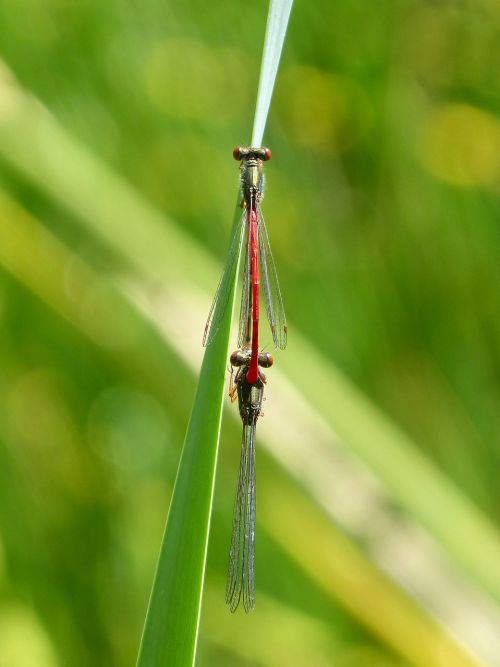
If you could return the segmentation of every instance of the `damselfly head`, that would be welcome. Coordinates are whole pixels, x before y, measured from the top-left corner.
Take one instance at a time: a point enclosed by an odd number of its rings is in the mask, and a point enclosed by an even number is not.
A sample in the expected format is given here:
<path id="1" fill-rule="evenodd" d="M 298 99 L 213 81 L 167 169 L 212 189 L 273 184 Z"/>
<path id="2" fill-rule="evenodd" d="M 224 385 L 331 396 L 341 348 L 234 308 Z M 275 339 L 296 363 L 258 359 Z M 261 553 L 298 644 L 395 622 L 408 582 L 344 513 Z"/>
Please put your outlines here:
<path id="1" fill-rule="evenodd" d="M 258 365 L 264 368 L 269 368 L 273 365 L 274 361 L 272 356 L 270 353 L 266 352 L 260 352 L 258 358 Z"/>
<path id="2" fill-rule="evenodd" d="M 257 148 L 237 146 L 233 150 L 233 157 L 238 161 L 245 160 L 251 158 L 260 159 L 258 160 L 267 161 L 271 159 L 272 154 L 271 150 L 265 147 Z"/>

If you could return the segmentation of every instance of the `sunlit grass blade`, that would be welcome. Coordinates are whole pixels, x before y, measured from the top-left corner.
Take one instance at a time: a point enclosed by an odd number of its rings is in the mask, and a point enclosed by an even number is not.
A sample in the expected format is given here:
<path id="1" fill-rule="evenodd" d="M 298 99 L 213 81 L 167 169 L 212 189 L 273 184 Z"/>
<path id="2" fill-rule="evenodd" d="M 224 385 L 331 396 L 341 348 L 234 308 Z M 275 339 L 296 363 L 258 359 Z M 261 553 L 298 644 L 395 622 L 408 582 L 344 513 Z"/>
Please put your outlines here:
<path id="1" fill-rule="evenodd" d="M 261 69 L 252 137 L 251 146 L 260 146 L 262 142 L 279 63 L 287 28 L 293 0 L 271 0 L 269 8 Z"/>
<path id="2" fill-rule="evenodd" d="M 272 483 L 263 484 L 261 511 L 264 525 L 271 531 L 274 539 L 294 560 L 333 600 L 337 601 L 365 627 L 414 667 L 437 667 L 442 664 L 451 667 L 480 667 L 482 663 L 477 657 L 470 654 L 432 615 L 428 614 L 405 593 L 394 586 L 380 570 L 370 562 L 359 546 L 350 540 L 334 525 L 329 521 L 287 481 L 281 482 L 273 478 Z M 289 539 L 294 534 L 299 535 L 300 539 Z"/>
<path id="3" fill-rule="evenodd" d="M 184 443 L 148 609 L 137 665 L 143 667 L 166 665 L 179 666 L 194 664 L 196 649 L 215 475 L 223 402 L 223 392 L 238 265 L 236 262 L 233 271 L 225 277 L 233 287 L 229 305 L 226 309 L 216 336 L 205 352 L 192 411 Z M 240 215 L 238 209 L 233 220 L 235 226 L 239 224 Z"/>
<path id="4" fill-rule="evenodd" d="M 5 65 L 0 62 L 0 153 L 5 161 L 82 223 L 95 238 L 106 244 L 122 256 L 133 269 L 141 275 L 162 283 L 167 287 L 174 282 L 178 288 L 184 284 L 189 269 L 189 283 L 193 280 L 203 287 L 212 274 L 214 282 L 220 270 L 212 263 L 207 272 L 207 254 L 194 248 L 188 234 L 162 214 L 143 196 L 62 127 L 48 110 L 35 98 L 19 86 Z"/>
<path id="5" fill-rule="evenodd" d="M 453 482 L 417 448 L 408 436 L 370 402 L 359 390 L 330 363 L 326 362 L 307 342 L 295 336 L 294 349 L 302 364 L 296 363 L 291 355 L 284 355 L 281 364 L 289 379 L 297 384 L 341 440 L 375 472 L 395 501 L 432 533 L 467 573 L 480 583 L 486 591 L 500 600 L 500 570 L 498 566 L 500 555 L 500 536 L 495 526 Z M 308 369 L 307 373 L 302 372 L 304 367 Z"/>

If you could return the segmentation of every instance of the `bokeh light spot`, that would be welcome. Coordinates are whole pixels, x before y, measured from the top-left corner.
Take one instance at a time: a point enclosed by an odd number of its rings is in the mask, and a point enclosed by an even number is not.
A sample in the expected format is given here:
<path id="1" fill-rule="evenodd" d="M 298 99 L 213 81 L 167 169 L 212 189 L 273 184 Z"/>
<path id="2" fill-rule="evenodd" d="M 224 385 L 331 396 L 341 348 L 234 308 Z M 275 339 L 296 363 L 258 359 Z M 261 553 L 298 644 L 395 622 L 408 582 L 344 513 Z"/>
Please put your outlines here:
<path id="1" fill-rule="evenodd" d="M 146 91 L 155 106 L 169 116 L 186 121 L 200 121 L 204 123 L 217 124 L 231 118 L 238 118 L 250 102 L 249 95 L 248 73 L 251 69 L 243 52 L 235 49 L 215 49 L 194 40 L 186 38 L 166 41 L 154 46 L 146 57 L 144 67 L 144 78 Z"/>
<path id="2" fill-rule="evenodd" d="M 370 124 L 370 105 L 367 97 L 359 86 L 353 80 L 333 75 L 314 68 L 301 66 L 290 68 L 283 73 L 278 100 L 280 111 L 290 133 L 298 143 L 325 153 L 340 153 L 358 143 Z"/>
<path id="3" fill-rule="evenodd" d="M 55 667 L 59 664 L 57 660 L 50 640 L 38 618 L 29 610 L 17 605 L 2 608 L 0 612 L 0 643 L 2 647 L 2 654 L 1 665 L 13 667 Z"/>
<path id="4" fill-rule="evenodd" d="M 495 116 L 488 112 L 467 104 L 446 104 L 431 113 L 427 118 L 423 127 L 421 146 L 421 158 L 423 163 L 430 172 L 438 178 L 461 187 L 492 186 L 500 180 L 500 122 Z"/>

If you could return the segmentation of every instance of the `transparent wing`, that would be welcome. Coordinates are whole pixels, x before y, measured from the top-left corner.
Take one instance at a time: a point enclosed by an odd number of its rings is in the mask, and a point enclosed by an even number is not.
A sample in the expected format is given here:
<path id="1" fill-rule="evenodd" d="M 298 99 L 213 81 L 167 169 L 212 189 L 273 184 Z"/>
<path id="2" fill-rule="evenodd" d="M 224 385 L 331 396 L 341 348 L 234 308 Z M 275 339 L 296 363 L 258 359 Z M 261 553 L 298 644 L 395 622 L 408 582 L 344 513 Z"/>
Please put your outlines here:
<path id="1" fill-rule="evenodd" d="M 275 346 L 284 349 L 287 343 L 287 325 L 282 298 L 275 266 L 272 254 L 268 235 L 265 223 L 260 207 L 259 208 L 259 253 L 260 259 L 261 279 L 264 289 L 267 314 Z"/>
<path id="2" fill-rule="evenodd" d="M 243 279 L 240 310 L 239 325 L 237 344 L 239 349 L 245 348 L 250 344 L 251 334 L 250 314 L 251 308 L 251 255 L 249 247 L 250 243 L 250 236 L 248 232 L 248 223 L 245 223 L 246 233 L 245 253 Z"/>
<path id="3" fill-rule="evenodd" d="M 255 532 L 255 440 L 256 420 L 252 423 L 243 425 L 242 446 L 239 475 L 234 510 L 228 574 L 226 590 L 226 601 L 232 613 L 236 610 L 242 597 L 244 610 L 248 613 L 254 606 L 255 602 L 254 569 Z"/>
<path id="4" fill-rule="evenodd" d="M 203 339 L 203 345 L 207 346 L 214 340 L 226 310 L 231 292 L 232 286 L 232 278 L 238 259 L 244 231 L 245 227 L 245 211 L 240 222 L 235 228 L 230 242 L 225 265 L 213 300 L 205 327 Z"/>

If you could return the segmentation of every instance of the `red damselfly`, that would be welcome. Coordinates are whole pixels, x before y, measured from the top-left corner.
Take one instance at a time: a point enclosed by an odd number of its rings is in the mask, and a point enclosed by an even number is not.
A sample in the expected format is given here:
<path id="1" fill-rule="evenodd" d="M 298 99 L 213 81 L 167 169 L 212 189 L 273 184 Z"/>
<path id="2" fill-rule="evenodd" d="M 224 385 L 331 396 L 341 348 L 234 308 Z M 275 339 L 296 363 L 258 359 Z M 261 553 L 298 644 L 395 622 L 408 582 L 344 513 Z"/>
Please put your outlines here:
<path id="1" fill-rule="evenodd" d="M 249 383 L 248 376 L 252 354 L 250 348 L 232 352 L 230 359 L 231 367 L 231 379 L 229 393 L 232 402 L 238 400 L 239 410 L 243 425 L 240 466 L 235 500 L 226 592 L 226 601 L 232 612 L 236 610 L 241 599 L 246 613 L 253 609 L 255 602 L 254 578 L 255 570 L 255 516 L 256 512 L 255 477 L 255 436 L 257 419 L 261 415 L 266 378 L 261 368 L 270 368 L 273 363 L 273 357 L 268 353 L 262 352 L 258 353 L 258 375 L 255 382 Z M 234 367 L 237 369 L 233 380 Z"/>
<path id="2" fill-rule="evenodd" d="M 241 162 L 240 169 L 241 207 L 244 209 L 240 224 L 236 226 L 231 240 L 224 270 L 215 295 L 206 325 L 203 340 L 204 345 L 208 345 L 216 335 L 228 304 L 232 286 L 230 279 L 239 256 L 243 240 L 246 238 L 238 337 L 238 348 L 245 349 L 251 346 L 252 354 L 247 374 L 250 385 L 258 381 L 258 368 L 259 342 L 258 337 L 260 280 L 262 280 L 267 314 L 275 346 L 284 349 L 287 341 L 287 327 L 282 298 L 267 231 L 260 205 L 264 194 L 264 172 L 263 163 L 271 158 L 271 151 L 267 148 L 236 147 L 233 152 L 233 157 Z"/>

